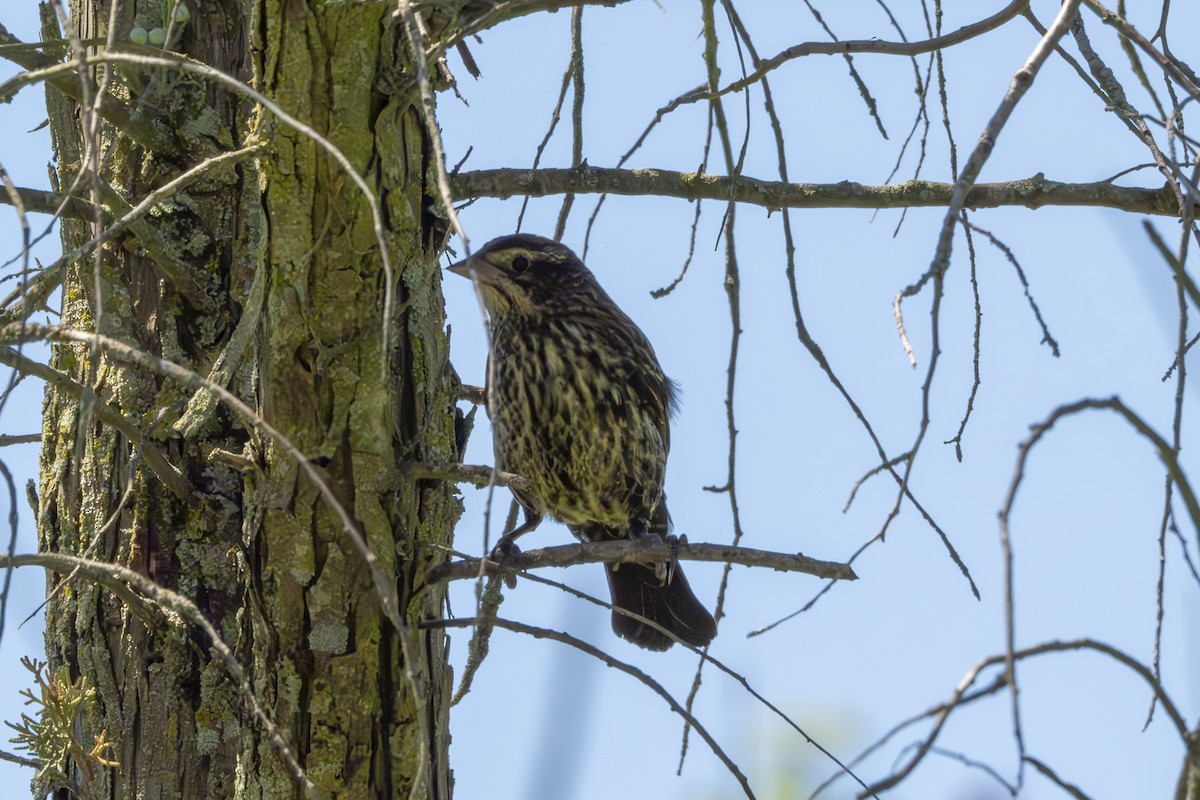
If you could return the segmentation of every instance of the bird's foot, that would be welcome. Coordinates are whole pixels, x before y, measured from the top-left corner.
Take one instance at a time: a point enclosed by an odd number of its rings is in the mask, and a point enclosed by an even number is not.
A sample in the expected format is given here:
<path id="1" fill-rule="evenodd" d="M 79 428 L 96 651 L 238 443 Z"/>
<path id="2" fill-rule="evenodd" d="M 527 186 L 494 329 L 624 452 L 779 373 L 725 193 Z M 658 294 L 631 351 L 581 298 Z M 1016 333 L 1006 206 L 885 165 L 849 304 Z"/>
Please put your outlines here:
<path id="1" fill-rule="evenodd" d="M 660 584 L 665 585 L 669 584 L 671 577 L 671 571 L 667 562 L 656 562 L 653 567 L 656 580 L 658 580 Z"/>
<path id="2" fill-rule="evenodd" d="M 504 535 L 500 539 L 490 552 L 489 557 L 492 561 L 502 562 L 507 559 L 520 555 L 521 551 L 510 536 Z"/>
<path id="3" fill-rule="evenodd" d="M 520 555 L 521 551 L 510 536 L 506 535 L 501 537 L 489 555 L 489 559 L 497 563 L 504 577 L 506 586 L 510 589 L 516 589 L 516 578 L 515 571 L 509 566 L 514 558 Z"/>
<path id="4" fill-rule="evenodd" d="M 634 541 L 646 541 L 656 544 L 663 544 L 663 538 L 656 532 L 649 530 L 644 520 L 639 520 L 631 525 L 629 536 Z M 668 584 L 673 576 L 674 568 L 673 558 L 671 562 L 658 562 L 653 565 L 655 577 L 660 583 Z M 669 542 L 676 537 L 668 535 L 667 540 Z"/>
<path id="5" fill-rule="evenodd" d="M 678 568 L 679 564 L 678 554 L 680 545 L 687 545 L 687 539 L 686 534 L 678 536 L 669 533 L 666 538 L 666 542 L 670 550 L 670 558 L 667 564 L 666 584 L 671 583 Z"/>

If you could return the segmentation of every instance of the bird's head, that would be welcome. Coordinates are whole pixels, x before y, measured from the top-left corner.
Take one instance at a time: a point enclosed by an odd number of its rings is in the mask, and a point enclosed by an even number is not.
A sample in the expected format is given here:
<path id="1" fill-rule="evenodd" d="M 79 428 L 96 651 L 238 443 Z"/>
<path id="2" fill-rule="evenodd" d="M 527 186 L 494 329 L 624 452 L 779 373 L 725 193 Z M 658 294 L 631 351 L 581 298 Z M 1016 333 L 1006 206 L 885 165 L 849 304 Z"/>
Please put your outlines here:
<path id="1" fill-rule="evenodd" d="M 515 234 L 494 239 L 468 258 L 446 268 L 456 274 L 477 280 L 482 290 L 485 305 L 493 316 L 514 314 L 533 315 L 553 309 L 566 298 L 592 295 L 600 289 L 592 274 L 569 248 L 551 239 L 531 234 Z"/>

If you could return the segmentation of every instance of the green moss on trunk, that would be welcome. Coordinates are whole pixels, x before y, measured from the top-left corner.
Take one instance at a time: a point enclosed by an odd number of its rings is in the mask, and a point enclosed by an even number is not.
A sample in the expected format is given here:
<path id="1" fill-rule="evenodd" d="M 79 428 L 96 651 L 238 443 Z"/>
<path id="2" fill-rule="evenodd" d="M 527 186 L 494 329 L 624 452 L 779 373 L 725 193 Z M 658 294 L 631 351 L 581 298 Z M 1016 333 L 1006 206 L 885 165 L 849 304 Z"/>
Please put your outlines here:
<path id="1" fill-rule="evenodd" d="M 180 48 L 251 83 L 341 148 L 384 203 L 398 310 L 384 320 L 385 277 L 368 204 L 334 161 L 305 136 L 254 110 L 247 102 L 188 76 L 125 71 L 133 106 L 176 135 L 176 151 L 149 154 L 103 125 L 104 180 L 129 202 L 204 158 L 257 137 L 268 145 L 259 158 L 218 173 L 162 205 L 149 220 L 167 251 L 191 268 L 190 277 L 212 303 L 205 311 L 182 295 L 132 236 L 103 250 L 100 331 L 220 380 L 292 441 L 321 471 L 397 588 L 410 622 L 440 614 L 440 592 L 413 592 L 448 542 L 460 507 L 443 482 L 405 481 L 397 465 L 404 460 L 454 460 L 453 412 L 436 245 L 442 241 L 427 185 L 428 151 L 401 37 L 386 4 L 227 2 L 184 35 Z M 252 676 L 254 689 L 322 796 L 405 797 L 420 774 L 437 797 L 450 795 L 444 691 L 450 678 L 442 634 L 411 629 L 406 643 L 385 619 L 365 564 L 317 489 L 281 447 L 210 398 L 193 397 L 163 376 L 139 373 L 85 346 L 56 345 L 54 364 L 130 419 L 180 477 L 173 486 L 141 459 L 130 469 L 137 442 L 105 425 L 70 392 L 47 389 L 39 525 L 43 549 L 81 554 L 115 513 L 91 555 L 128 565 L 186 596 L 206 614 Z M 87 733 L 107 730 L 121 765 L 85 779 L 69 769 L 86 797 L 297 797 L 301 792 L 203 637 L 159 609 L 75 578 L 48 609 L 47 644 L 51 664 L 89 677 L 100 693 Z M 78 173 L 83 146 L 74 102 L 52 95 L 50 108 L 61 183 Z M 64 287 L 64 324 L 94 331 L 97 307 L 90 262 L 73 266 Z M 74 18 L 93 21 L 83 37 L 102 36 L 108 8 L 76 0 Z M 66 222 L 63 243 L 71 248 L 91 235 L 85 224 Z M 157 11 L 155 4 L 140 2 L 123 8 L 125 22 Z M 411 688 L 414 678 L 426 700 L 419 705 Z"/>

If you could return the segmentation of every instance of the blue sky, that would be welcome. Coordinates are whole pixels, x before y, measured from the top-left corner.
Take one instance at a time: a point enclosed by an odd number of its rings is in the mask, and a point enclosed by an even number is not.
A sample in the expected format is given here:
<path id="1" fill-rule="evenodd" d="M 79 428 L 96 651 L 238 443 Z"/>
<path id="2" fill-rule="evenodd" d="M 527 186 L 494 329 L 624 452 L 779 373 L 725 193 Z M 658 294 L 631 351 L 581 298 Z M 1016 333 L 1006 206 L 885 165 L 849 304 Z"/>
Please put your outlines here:
<path id="1" fill-rule="evenodd" d="M 808 612 L 759 637 L 744 635 L 803 606 L 821 587 L 815 578 L 736 568 L 714 653 L 840 757 L 848 759 L 900 720 L 943 701 L 976 661 L 1003 651 L 1003 572 L 997 518 L 1027 429 L 1063 402 L 1116 394 L 1168 435 L 1176 386 L 1160 379 L 1173 358 L 1177 314 L 1171 273 L 1148 244 L 1140 218 L 1112 210 L 1050 208 L 981 210 L 972 219 L 1012 247 L 1063 355 L 1052 357 L 1004 255 L 976 238 L 983 307 L 982 382 L 959 464 L 950 445 L 970 392 L 973 309 L 963 237 L 957 236 L 942 309 L 941 358 L 931 400 L 932 425 L 913 473 L 913 490 L 953 540 L 982 592 L 977 602 L 935 535 L 910 506 L 856 565 L 860 581 L 836 587 Z M 452 757 L 459 798 L 736 798 L 739 787 L 695 736 L 681 777 L 676 777 L 681 721 L 646 687 L 564 646 L 499 631 L 472 693 L 454 710 Z M 779 215 L 741 206 L 735 232 L 741 268 L 743 334 L 736 397 L 739 501 L 746 545 L 841 560 L 876 533 L 895 499 L 894 483 L 875 477 L 844 514 L 845 496 L 877 457 L 863 429 L 794 335 Z M 1150 660 L 1163 473 L 1151 449 L 1112 414 L 1094 412 L 1062 421 L 1034 453 L 1010 525 L 1014 543 L 1018 646 L 1090 636 Z M 645 330 L 685 398 L 673 428 L 668 487 L 676 529 L 694 541 L 728 542 L 733 531 L 727 496 L 703 491 L 726 480 L 725 372 L 730 332 L 722 248 L 713 251 L 723 207 L 705 203 L 694 262 L 676 291 L 656 301 L 649 292 L 673 281 L 686 254 L 693 206 L 681 200 L 609 198 L 592 234 L 588 263 L 617 301 Z M 899 211 L 822 210 L 793 213 L 801 303 L 809 328 L 893 455 L 907 449 L 916 433 L 930 344 L 928 292 L 904 306 L 919 369 L 910 368 L 896 334 L 891 298 L 929 267 L 943 211 L 917 208 L 895 234 Z M 1031 659 L 1019 668 L 1027 750 L 1094 797 L 1166 796 L 1173 788 L 1184 750 L 1162 713 L 1142 732 L 1151 693 L 1133 674 L 1090 652 Z M 593 166 L 612 166 L 663 103 L 704 81 L 699 12 L 692 4 L 639 2 L 585 12 L 585 156 Z M 812 56 L 788 64 L 771 75 L 794 180 L 882 182 L 917 111 L 911 65 L 900 58 L 861 55 L 856 60 L 891 137 L 883 141 L 839 58 Z M 569 52 L 569 12 L 512 21 L 471 46 L 484 76 L 475 82 L 452 60 L 470 107 L 444 95 L 439 110 L 450 162 L 475 147 L 463 169 L 529 165 L 549 118 Z M 1062 62 L 1052 59 L 1014 114 L 980 180 L 1011 180 L 1041 173 L 1060 181 L 1098 181 L 1147 160 L 1144 150 Z M 788 797 L 830 774 L 832 765 L 730 680 L 706 669 L 696 714 L 743 769 L 760 797 Z M 1020 19 L 946 54 L 952 121 L 961 164 L 1038 36 Z M 697 659 L 687 652 L 645 653 L 612 637 L 605 612 L 525 580 L 501 607 L 503 616 L 571 632 L 646 670 L 680 698 L 687 695 Z M 1198 588 L 1168 540 L 1162 666 L 1164 683 L 1193 726 L 1200 708 Z M 955 713 L 938 743 L 1014 778 L 1017 766 L 1006 694 Z M 15 719 L 27 678 L 17 660 L 40 649 L 40 631 L 11 628 L 37 605 L 43 577 L 21 573 L 0 655 L 0 718 Z M 693 171 L 701 160 L 706 112 L 698 103 L 667 118 L 629 165 Z M 446 277 L 454 365 L 466 381 L 481 382 L 486 351 L 480 314 L 469 283 Z M 772 1 L 739 8 L 762 56 L 823 35 L 805 8 Z M 951 759 L 932 755 L 894 797 L 1004 797 L 999 784 Z M 44 132 L 9 136 L 0 159 L 19 185 L 43 185 L 49 150 Z M 895 38 L 877 4 L 853 3 L 821 10 L 840 38 Z M 515 228 L 520 201 L 482 201 L 462 214 L 474 247 Z M 775 147 L 756 91 L 745 175 L 775 178 Z M 484 495 L 466 486 L 457 548 L 481 552 Z M 33 385 L 7 408 L 6 433 L 37 430 L 41 396 Z M 12 130 L 32 129 L 43 116 L 36 91 L 27 91 L 3 110 Z M 936 105 L 923 178 L 947 179 L 947 152 Z M 909 732 L 859 769 L 867 780 L 882 777 L 917 734 Z M 560 200 L 533 200 L 523 229 L 550 234 Z M 716 596 L 720 567 L 689 563 L 688 578 L 706 603 Z M 579 249 L 595 197 L 578 198 L 563 241 Z M 603 597 L 602 570 L 589 564 L 554 576 Z M 21 482 L 35 471 L 33 447 L 0 453 Z M 32 6 L 0 14 L 13 33 L 33 39 Z M 1089 17 L 1091 38 L 1114 66 L 1125 63 L 1106 30 Z M 481 423 L 466 454 L 468 463 L 490 463 L 489 434 Z M 999 9 L 998 1 L 982 9 L 947 8 L 946 30 Z M 566 119 L 542 164 L 570 163 Z M 910 39 L 922 38 L 918 6 L 893 6 Z M 525 545 L 569 542 L 566 529 L 547 522 Z M 1050 797 L 1060 792 L 1029 770 L 1025 797 Z M 1175 4 L 1177 31 L 1196 30 L 1200 12 Z M 454 612 L 471 614 L 472 586 L 454 587 Z M 15 252 L 15 218 L 0 223 L 2 253 Z M 1196 65 L 1195 44 L 1176 33 L 1176 55 Z M 731 97 L 727 107 L 740 143 L 745 107 Z M 1173 246 L 1179 223 L 1157 218 L 1152 222 Z M 1162 179 L 1145 170 L 1121 182 L 1157 187 Z M 0 778 L 20 784 L 29 774 L 0 762 Z M 1185 415 L 1183 468 L 1190 465 L 1191 424 Z M 461 666 L 467 639 L 455 633 L 451 652 Z M 727 80 L 738 73 L 728 46 L 722 66 Z M 24 507 L 22 550 L 35 546 Z M 1041 1 L 1034 9 L 1047 22 L 1058 6 Z M 915 160 L 910 151 L 896 179 L 910 178 Z M 853 796 L 844 778 L 827 797 Z M 1196 531 L 1180 524 L 1195 559 Z M 1137 23 L 1151 32 L 1158 12 Z M 708 169 L 724 171 L 716 149 Z M 508 501 L 498 492 L 498 521 Z"/>

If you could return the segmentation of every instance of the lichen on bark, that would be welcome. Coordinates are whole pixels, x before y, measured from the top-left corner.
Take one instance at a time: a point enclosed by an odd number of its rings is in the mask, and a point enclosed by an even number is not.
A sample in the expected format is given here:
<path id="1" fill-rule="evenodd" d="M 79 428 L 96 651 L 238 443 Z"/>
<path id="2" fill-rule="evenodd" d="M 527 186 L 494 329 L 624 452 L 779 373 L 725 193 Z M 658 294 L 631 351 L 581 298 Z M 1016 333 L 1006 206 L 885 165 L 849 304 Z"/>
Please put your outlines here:
<path id="1" fill-rule="evenodd" d="M 49 105 L 62 189 L 82 170 L 84 188 L 104 183 L 126 203 L 215 153 L 261 141 L 262 152 L 158 205 L 142 228 L 101 249 L 99 306 L 91 262 L 74 264 L 63 283 L 63 325 L 105 334 L 209 376 L 249 404 L 303 453 L 353 518 L 356 528 L 394 583 L 408 624 L 398 631 L 385 618 L 367 567 L 327 500 L 278 441 L 213 398 L 82 344 L 55 344 L 52 364 L 134 423 L 135 436 L 103 424 L 77 393 L 50 384 L 46 399 L 38 535 L 43 550 L 83 554 L 103 527 L 90 556 L 119 562 L 182 594 L 200 608 L 252 677 L 252 687 L 321 796 L 404 797 L 421 775 L 418 796 L 450 797 L 444 690 L 450 678 L 442 632 L 418 630 L 416 621 L 441 614 L 441 590 L 416 592 L 428 570 L 441 560 L 460 506 L 445 481 L 404 478 L 400 461 L 455 461 L 454 417 L 437 252 L 444 235 L 426 179 L 430 159 L 403 40 L 387 4 L 285 3 L 268 0 L 220 0 L 183 35 L 178 49 L 243 79 L 338 146 L 381 199 L 397 301 L 391 319 L 384 319 L 385 274 L 369 206 L 357 188 L 313 141 L 225 89 L 160 69 L 115 72 L 113 80 L 141 119 L 174 136 L 171 152 L 153 152 L 105 122 L 100 127 L 101 169 L 97 181 L 85 174 L 78 102 L 51 92 Z M 120 764 L 72 787 L 83 796 L 299 797 L 300 788 L 202 635 L 131 591 L 119 595 L 76 576 L 48 607 L 47 646 L 50 662 L 96 683 L 96 713 L 82 724 L 85 734 L 107 729 Z M 106 36 L 107 3 L 77 0 L 71 8 L 83 38 Z M 75 247 L 94 233 L 86 223 L 63 222 L 64 246 Z M 120 24 L 157 10 L 156 2 L 124 4 Z M 168 483 L 147 466 L 150 448 L 180 480 Z M 161 254 L 191 271 L 180 277 L 154 261 Z M 202 294 L 188 295 L 176 285 L 186 277 Z M 156 248 L 139 246 L 147 230 L 157 233 Z"/>

